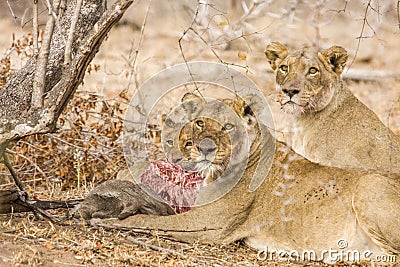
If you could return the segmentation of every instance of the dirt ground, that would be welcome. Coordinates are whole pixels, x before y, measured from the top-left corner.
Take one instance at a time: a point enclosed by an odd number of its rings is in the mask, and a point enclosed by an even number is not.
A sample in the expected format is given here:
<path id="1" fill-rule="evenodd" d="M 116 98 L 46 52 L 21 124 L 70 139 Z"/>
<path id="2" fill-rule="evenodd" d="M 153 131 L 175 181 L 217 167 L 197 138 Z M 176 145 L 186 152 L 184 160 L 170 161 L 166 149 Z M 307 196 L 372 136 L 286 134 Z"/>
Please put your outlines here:
<path id="1" fill-rule="evenodd" d="M 111 99 L 124 90 L 133 94 L 144 81 L 164 68 L 183 62 L 182 52 L 188 62 L 196 60 L 231 63 L 252 79 L 265 95 L 273 112 L 276 131 L 287 131 L 289 119 L 282 113 L 274 102 L 274 87 L 273 76 L 263 54 L 266 43 L 277 40 L 292 47 L 313 43 L 325 49 L 334 44 L 345 47 L 349 54 L 349 69 L 343 74 L 350 88 L 359 99 L 378 114 L 381 120 L 395 132 L 400 134 L 400 32 L 396 7 L 397 1 L 391 0 L 371 1 L 372 8 L 368 9 L 365 1 L 264 1 L 250 15 L 243 14 L 243 9 L 233 7 L 230 0 L 213 1 L 207 6 L 201 5 L 195 23 L 181 41 L 182 51 L 178 41 L 191 25 L 196 7 L 196 1 L 187 0 L 177 1 L 151 1 L 142 1 L 133 4 L 119 24 L 112 30 L 92 64 L 99 67 L 99 71 L 93 71 L 84 78 L 84 83 L 79 90 L 95 92 Z M 76 221 L 67 221 L 64 226 L 54 225 L 41 219 L 35 218 L 30 214 L 0 216 L 0 266 L 301 266 L 322 266 L 322 263 L 287 263 L 258 260 L 258 252 L 239 242 L 224 246 L 183 243 L 145 234 L 102 230 L 93 228 Z M 2 26 L 0 33 L 0 57 L 10 49 L 13 38 L 17 39 L 29 32 L 30 27 L 27 21 L 29 3 L 22 1 L 10 1 L 16 19 L 12 18 L 4 0 L 0 5 L 0 22 Z M 11 64 L 17 70 L 23 62 L 14 54 Z M 76 191 L 60 192 L 59 197 L 73 198 Z M 355 74 L 361 74 L 362 78 L 353 79 Z M 246 0 L 247 5 L 251 8 L 251 1 Z M 362 20 L 366 12 L 368 19 Z M 282 140 L 285 136 L 276 136 Z"/>

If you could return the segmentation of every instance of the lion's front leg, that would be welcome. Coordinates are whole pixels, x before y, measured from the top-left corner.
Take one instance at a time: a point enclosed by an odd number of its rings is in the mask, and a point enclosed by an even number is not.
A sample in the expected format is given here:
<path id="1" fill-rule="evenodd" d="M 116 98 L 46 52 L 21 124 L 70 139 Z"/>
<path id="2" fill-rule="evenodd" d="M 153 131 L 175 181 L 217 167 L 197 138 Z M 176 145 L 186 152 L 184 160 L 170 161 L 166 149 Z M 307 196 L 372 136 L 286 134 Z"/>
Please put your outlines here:
<path id="1" fill-rule="evenodd" d="M 185 213 L 167 216 L 151 215 L 146 215 L 140 214 L 126 218 L 122 220 L 116 219 L 94 219 L 91 221 L 94 225 L 117 229 L 140 229 L 146 231 L 151 231 L 156 230 L 158 234 L 174 237 L 180 240 L 189 242 L 200 241 L 206 242 L 225 243 L 233 241 L 227 236 L 240 236 L 240 233 L 230 235 L 242 225 L 247 218 L 254 199 L 252 194 L 248 194 L 245 198 L 243 194 L 236 194 L 235 190 L 225 196 L 211 203 L 201 206 L 195 207 L 191 210 Z M 236 200 L 233 198 L 236 195 Z"/>
<path id="2" fill-rule="evenodd" d="M 400 254 L 400 248 L 400 179 L 391 177 L 391 178 L 376 174 L 372 174 L 361 177 L 355 191 L 353 202 L 354 208 L 359 224 L 370 237 L 382 248 L 383 248 L 390 253 Z"/>

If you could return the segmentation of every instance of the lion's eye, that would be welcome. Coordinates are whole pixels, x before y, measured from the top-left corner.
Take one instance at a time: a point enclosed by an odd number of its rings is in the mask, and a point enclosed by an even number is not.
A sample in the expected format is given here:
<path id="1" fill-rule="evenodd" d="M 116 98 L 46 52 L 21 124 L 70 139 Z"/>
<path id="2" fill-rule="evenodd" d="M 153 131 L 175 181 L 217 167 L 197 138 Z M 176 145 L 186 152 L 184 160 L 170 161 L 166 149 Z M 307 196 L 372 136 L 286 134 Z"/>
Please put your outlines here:
<path id="1" fill-rule="evenodd" d="M 174 143 L 173 140 L 170 139 L 165 142 L 170 146 L 173 146 Z"/>
<path id="2" fill-rule="evenodd" d="M 290 68 L 286 65 L 281 65 L 279 68 L 280 71 L 284 73 L 287 73 L 288 72 L 288 68 Z"/>
<path id="3" fill-rule="evenodd" d="M 201 128 L 203 128 L 205 124 L 203 120 L 198 120 L 195 122 L 196 126 L 197 126 Z"/>
<path id="4" fill-rule="evenodd" d="M 223 127 L 224 130 L 229 131 L 233 129 L 234 127 L 234 125 L 230 123 L 226 123 Z"/>
<path id="5" fill-rule="evenodd" d="M 317 68 L 313 67 L 311 67 L 308 72 L 309 74 L 314 75 L 318 73 L 319 71 Z"/>
<path id="6" fill-rule="evenodd" d="M 192 141 L 188 141 L 185 143 L 185 147 L 192 147 L 193 145 Z"/>

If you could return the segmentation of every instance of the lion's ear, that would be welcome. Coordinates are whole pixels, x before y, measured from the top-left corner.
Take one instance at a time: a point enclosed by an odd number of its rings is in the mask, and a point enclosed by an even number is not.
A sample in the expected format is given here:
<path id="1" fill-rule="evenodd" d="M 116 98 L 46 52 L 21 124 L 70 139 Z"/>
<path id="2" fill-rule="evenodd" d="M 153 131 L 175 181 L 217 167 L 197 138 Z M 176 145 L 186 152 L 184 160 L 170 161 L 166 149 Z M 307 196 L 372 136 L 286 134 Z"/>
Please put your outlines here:
<path id="1" fill-rule="evenodd" d="M 188 114 L 189 118 L 194 117 L 199 113 L 203 106 L 205 102 L 203 98 L 195 94 L 191 93 L 187 93 L 181 98 L 182 105 L 187 114 Z"/>
<path id="2" fill-rule="evenodd" d="M 347 61 L 348 57 L 347 51 L 343 48 L 339 46 L 333 46 L 319 53 L 318 54 L 319 58 L 323 61 L 324 64 L 328 63 L 328 67 L 332 68 L 333 71 L 338 75 L 340 75 L 343 71 Z"/>
<path id="3" fill-rule="evenodd" d="M 252 125 L 256 121 L 255 116 L 252 109 L 251 110 L 251 106 L 246 103 L 242 98 L 238 98 L 234 103 L 233 108 L 236 113 L 237 114 L 245 121 L 246 121 L 248 125 Z"/>
<path id="4" fill-rule="evenodd" d="M 271 67 L 274 71 L 278 66 L 280 61 L 281 62 L 289 53 L 289 51 L 287 47 L 282 44 L 278 42 L 271 42 L 271 43 L 267 45 L 265 52 L 264 52 L 268 61 L 271 66 Z"/>

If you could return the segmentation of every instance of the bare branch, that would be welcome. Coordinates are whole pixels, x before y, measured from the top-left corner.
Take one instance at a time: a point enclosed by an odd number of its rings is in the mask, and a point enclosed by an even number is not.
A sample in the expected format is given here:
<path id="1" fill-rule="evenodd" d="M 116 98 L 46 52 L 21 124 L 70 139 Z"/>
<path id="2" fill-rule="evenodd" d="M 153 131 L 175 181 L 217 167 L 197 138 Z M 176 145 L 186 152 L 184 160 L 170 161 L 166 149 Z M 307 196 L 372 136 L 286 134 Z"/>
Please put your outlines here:
<path id="1" fill-rule="evenodd" d="M 17 174 L 12 166 L 10 162 L 6 151 L 4 151 L 6 150 L 2 151 L 3 162 L 9 171 L 11 175 L 12 176 L 15 183 L 21 192 L 26 192 L 23 185 L 19 179 Z"/>
<path id="2" fill-rule="evenodd" d="M 184 259 L 186 259 L 189 257 L 175 250 L 158 246 L 148 244 L 144 242 L 132 237 L 133 236 L 128 236 L 127 239 L 133 243 L 144 247 L 147 248 L 149 248 L 156 251 L 163 252 L 167 252 L 165 253 L 176 255 Z"/>
<path id="3" fill-rule="evenodd" d="M 37 55 L 38 51 L 38 30 L 38 0 L 34 0 L 33 3 L 33 44 L 34 54 Z"/>
<path id="4" fill-rule="evenodd" d="M 360 33 L 358 37 L 357 38 L 358 40 L 356 50 L 353 58 L 349 65 L 349 69 L 353 64 L 358 54 L 359 48 L 360 48 L 361 42 L 364 37 L 363 35 L 365 30 L 365 26 L 368 25 L 368 12 L 371 7 L 371 4 L 372 0 L 369 0 L 364 11 L 364 15 L 362 21 L 363 21 Z"/>
<path id="5" fill-rule="evenodd" d="M 338 13 L 336 14 L 343 13 L 341 12 L 345 13 L 347 9 L 347 7 L 349 0 L 345 0 L 344 7 L 342 9 L 338 10 L 331 10 L 329 11 L 334 11 Z"/>
<path id="6" fill-rule="evenodd" d="M 75 32 L 75 30 L 79 16 L 83 0 L 77 0 L 77 2 L 74 14 L 72 18 L 71 27 L 70 27 L 67 41 L 65 50 L 64 63 L 66 64 L 70 64 L 71 60 L 71 56 L 72 48 Z"/>
<path id="7" fill-rule="evenodd" d="M 53 12 L 57 13 L 58 11 L 60 1 L 56 0 L 54 2 L 54 11 L 51 5 L 50 0 L 47 0 L 48 8 L 49 12 L 48 13 L 49 16 L 46 25 L 45 34 L 42 43 L 39 55 L 38 56 L 37 64 L 33 84 L 33 89 L 31 101 L 32 108 L 42 108 L 44 99 L 44 92 L 46 73 L 46 69 L 48 61 L 50 46 L 54 30 L 55 21 L 55 17 L 53 16 Z"/>
<path id="8" fill-rule="evenodd" d="M 39 171 L 44 178 L 45 179 L 46 179 L 48 187 L 51 183 L 51 182 L 47 176 L 43 171 L 37 164 L 27 157 L 22 154 L 14 152 L 14 151 L 7 149 L 6 148 L 6 152 L 12 154 L 16 155 L 23 158 L 29 162 L 29 163 L 35 167 L 37 171 Z"/>
<path id="9" fill-rule="evenodd" d="M 134 75 L 135 79 L 136 89 L 139 85 L 138 84 L 136 69 L 136 65 L 139 52 L 143 38 L 144 34 L 145 27 L 147 22 L 148 15 L 150 10 L 150 5 L 151 7 L 152 0 L 150 0 L 148 5 L 145 17 L 142 24 L 139 38 L 137 46 L 133 56 L 133 61 L 131 64 L 130 62 L 131 70 L 129 74 L 130 80 L 128 84 L 131 84 L 131 80 Z M 131 59 L 131 54 L 130 57 Z"/>
<path id="10" fill-rule="evenodd" d="M 14 22 L 16 22 L 17 16 L 15 15 L 13 10 L 9 2 L 9 0 L 6 1 L 10 12 L 14 20 Z"/>
<path id="11" fill-rule="evenodd" d="M 21 200 L 21 193 L 15 189 L 8 190 L 0 190 L 0 214 L 12 213 L 27 212 L 31 211 L 31 207 Z M 42 210 L 56 209 L 65 208 L 72 208 L 77 205 L 83 201 L 83 199 L 73 199 L 69 200 L 36 200 L 32 201 L 31 205 L 36 208 Z"/>

